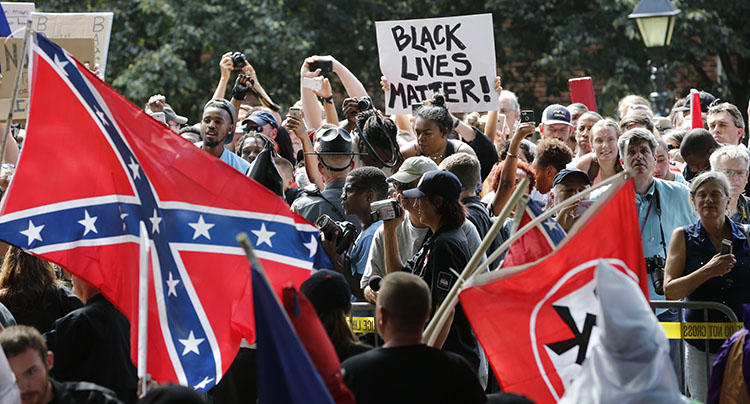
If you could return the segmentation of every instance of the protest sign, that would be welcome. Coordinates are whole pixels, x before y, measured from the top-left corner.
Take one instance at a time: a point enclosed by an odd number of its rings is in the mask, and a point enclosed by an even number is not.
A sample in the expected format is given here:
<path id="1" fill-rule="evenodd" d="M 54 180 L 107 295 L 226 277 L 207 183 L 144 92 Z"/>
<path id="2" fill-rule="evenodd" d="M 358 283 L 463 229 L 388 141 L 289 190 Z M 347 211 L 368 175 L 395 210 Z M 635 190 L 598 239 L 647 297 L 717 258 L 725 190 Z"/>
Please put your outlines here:
<path id="1" fill-rule="evenodd" d="M 377 38 L 381 71 L 388 81 L 389 88 L 386 94 L 386 113 L 411 113 L 411 106 L 431 97 L 435 93 L 445 94 L 448 108 L 454 112 L 488 111 L 499 108 L 497 94 L 494 90 L 494 80 L 496 73 L 493 27 L 491 13 L 467 16 L 376 22 Z"/>
<path id="2" fill-rule="evenodd" d="M 31 19 L 30 14 L 35 11 L 35 4 L 28 2 L 1 2 L 2 6 L 10 28 L 11 34 L 25 27 L 25 24 Z M 23 34 L 22 31 L 11 37 L 17 37 L 22 38 Z"/>
<path id="3" fill-rule="evenodd" d="M 106 66 L 113 15 L 113 12 L 81 13 L 41 13 L 35 12 L 31 14 L 32 20 L 32 29 L 55 41 L 56 38 L 94 38 L 94 63 L 100 66 L 100 77 L 103 78 L 106 71 Z"/>
<path id="4" fill-rule="evenodd" d="M 21 55 L 23 47 L 23 38 L 10 38 L 3 41 L 3 48 L 0 57 L 0 65 L 2 69 L 3 80 L 0 81 L 0 119 L 4 120 L 7 115 L 11 100 L 16 77 L 23 62 L 23 71 L 16 101 L 14 107 L 14 120 L 26 120 L 29 94 L 26 58 Z M 54 39 L 54 42 L 65 49 L 81 62 L 93 65 L 94 55 L 94 38 L 86 39 Z"/>

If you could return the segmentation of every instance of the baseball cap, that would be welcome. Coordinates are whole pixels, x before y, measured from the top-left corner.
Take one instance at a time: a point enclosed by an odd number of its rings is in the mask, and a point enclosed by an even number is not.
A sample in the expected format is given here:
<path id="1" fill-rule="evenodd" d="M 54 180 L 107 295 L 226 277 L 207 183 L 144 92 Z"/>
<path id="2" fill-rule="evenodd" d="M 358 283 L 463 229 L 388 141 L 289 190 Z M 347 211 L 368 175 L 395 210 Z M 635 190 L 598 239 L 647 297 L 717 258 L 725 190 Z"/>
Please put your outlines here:
<path id="1" fill-rule="evenodd" d="M 237 111 L 233 104 L 228 101 L 224 99 L 219 98 L 215 98 L 208 101 L 204 106 L 203 110 L 204 110 L 210 107 L 214 107 L 225 110 L 230 116 L 232 123 L 236 122 L 237 116 Z"/>
<path id="2" fill-rule="evenodd" d="M 585 180 L 586 183 L 590 185 L 591 183 L 590 179 L 587 173 L 579 169 L 573 168 L 566 168 L 559 171 L 555 176 L 553 182 L 553 187 L 557 185 L 563 181 L 567 178 L 573 176 L 573 177 L 577 176 Z"/>
<path id="3" fill-rule="evenodd" d="M 342 309 L 347 314 L 351 307 L 351 296 L 350 287 L 343 275 L 337 272 L 329 270 L 319 270 L 313 272 L 311 276 L 300 285 L 300 292 L 305 295 L 315 308 L 316 312 L 329 311 L 327 310 Z"/>
<path id="4" fill-rule="evenodd" d="M 716 97 L 709 93 L 705 91 L 699 91 L 699 95 L 701 108 L 701 113 L 707 113 L 709 107 L 716 99 Z M 684 106 L 673 109 L 676 111 L 688 111 L 691 109 L 692 99 L 692 94 L 688 94 L 686 102 Z"/>
<path id="5" fill-rule="evenodd" d="M 390 182 L 397 182 L 403 184 L 409 184 L 416 180 L 429 171 L 438 170 L 438 166 L 434 161 L 427 157 L 423 156 L 416 156 L 405 159 L 398 171 L 386 179 Z"/>
<path id="6" fill-rule="evenodd" d="M 264 126 L 269 123 L 273 128 L 278 129 L 278 123 L 274 116 L 268 112 L 262 111 L 256 111 L 244 120 L 243 119 L 243 124 L 246 124 L 247 121 L 251 121 L 260 126 Z"/>
<path id="7" fill-rule="evenodd" d="M 545 108 L 542 115 L 542 124 L 564 124 L 572 126 L 571 114 L 569 110 L 563 106 L 559 104 L 552 104 Z"/>
<path id="8" fill-rule="evenodd" d="M 180 125 L 184 125 L 188 122 L 188 118 L 183 116 L 177 115 L 175 111 L 173 110 L 169 104 L 164 104 L 164 106 L 163 110 L 165 114 L 167 121 L 171 121 L 175 122 Z"/>
<path id="9" fill-rule="evenodd" d="M 459 179 L 452 172 L 441 170 L 428 171 L 423 175 L 417 187 L 403 192 L 403 196 L 409 199 L 413 199 L 428 196 L 439 196 L 451 200 L 458 200 L 461 192 L 462 185 Z"/>

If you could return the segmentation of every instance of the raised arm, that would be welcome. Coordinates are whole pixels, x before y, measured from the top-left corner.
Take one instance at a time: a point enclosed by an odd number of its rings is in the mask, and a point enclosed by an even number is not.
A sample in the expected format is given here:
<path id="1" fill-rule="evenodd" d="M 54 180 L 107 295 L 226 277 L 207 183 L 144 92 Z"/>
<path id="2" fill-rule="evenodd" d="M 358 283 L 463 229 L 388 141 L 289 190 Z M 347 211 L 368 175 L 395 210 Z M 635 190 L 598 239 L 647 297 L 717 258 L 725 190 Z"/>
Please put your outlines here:
<path id="1" fill-rule="evenodd" d="M 485 126 L 484 131 L 485 135 L 494 143 L 497 130 L 497 126 L 498 110 L 492 110 L 488 111 L 487 118 L 487 122 Z M 494 89 L 498 95 L 502 90 L 502 81 L 500 76 L 496 76 L 494 84 Z"/>
<path id="2" fill-rule="evenodd" d="M 509 146 L 506 159 L 502 171 L 500 180 L 497 187 L 495 195 L 492 202 L 492 208 L 495 215 L 499 215 L 505 205 L 508 201 L 515 187 L 515 180 L 518 156 L 520 145 L 523 139 L 534 131 L 535 127 L 534 124 L 529 122 L 518 126 Z"/>
<path id="3" fill-rule="evenodd" d="M 303 86 L 304 78 L 316 78 L 320 73 L 320 68 L 310 72 L 309 64 L 317 60 L 317 57 L 311 57 L 305 59 L 300 70 L 300 97 L 306 123 L 310 128 L 320 128 L 323 122 L 322 119 L 322 111 L 317 101 L 315 93 L 310 89 Z"/>
<path id="4" fill-rule="evenodd" d="M 345 66 L 336 59 L 330 55 L 325 58 L 330 58 L 333 63 L 333 72 L 337 74 L 349 97 L 357 98 L 367 96 L 367 92 L 363 85 L 355 75 Z"/>
<path id="5" fill-rule="evenodd" d="M 313 150 L 313 146 L 303 122 L 291 116 L 287 116 L 282 126 L 295 135 L 301 142 L 304 155 L 305 167 L 310 183 L 315 184 L 319 189 L 323 190 L 325 185 L 318 169 L 318 159 Z"/>
<path id="6" fill-rule="evenodd" d="M 220 71 L 221 74 L 219 82 L 216 88 L 212 97 L 214 99 L 225 99 L 226 89 L 230 78 L 231 72 L 233 69 L 233 63 L 231 57 L 232 52 L 226 52 L 222 57 L 219 63 Z"/>

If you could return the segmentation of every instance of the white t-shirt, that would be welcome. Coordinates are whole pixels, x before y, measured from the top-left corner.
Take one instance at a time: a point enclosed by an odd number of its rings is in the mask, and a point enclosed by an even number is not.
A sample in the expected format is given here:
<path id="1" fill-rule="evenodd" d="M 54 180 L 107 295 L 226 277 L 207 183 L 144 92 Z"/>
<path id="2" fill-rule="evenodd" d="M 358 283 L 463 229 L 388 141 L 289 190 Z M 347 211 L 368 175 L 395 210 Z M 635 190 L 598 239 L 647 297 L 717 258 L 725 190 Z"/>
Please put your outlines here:
<path id="1" fill-rule="evenodd" d="M 427 227 L 421 228 L 414 227 L 409 218 L 409 212 L 405 212 L 405 219 L 396 229 L 396 233 L 400 259 L 404 263 L 414 256 L 422 245 L 429 230 Z M 385 276 L 386 272 L 385 264 L 384 245 L 384 227 L 378 228 L 373 236 L 368 259 L 365 270 L 360 282 L 360 286 L 363 290 L 368 284 L 369 280 L 372 276 Z M 462 229 L 465 233 L 470 251 L 476 251 L 481 243 L 478 232 L 475 227 L 469 220 L 465 220 Z M 482 262 L 486 259 L 483 255 Z M 462 271 L 462 268 L 456 270 Z"/>

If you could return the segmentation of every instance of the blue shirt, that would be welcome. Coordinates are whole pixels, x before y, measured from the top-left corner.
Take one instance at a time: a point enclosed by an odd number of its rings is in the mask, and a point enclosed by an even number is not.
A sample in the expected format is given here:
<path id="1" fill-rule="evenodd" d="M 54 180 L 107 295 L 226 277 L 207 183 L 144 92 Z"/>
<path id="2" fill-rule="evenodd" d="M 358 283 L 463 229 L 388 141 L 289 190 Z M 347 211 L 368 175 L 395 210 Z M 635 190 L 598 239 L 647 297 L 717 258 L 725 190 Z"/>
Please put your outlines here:
<path id="1" fill-rule="evenodd" d="M 673 181 L 654 179 L 646 194 L 642 196 L 636 193 L 635 198 L 642 238 L 643 251 L 646 258 L 656 256 L 666 258 L 665 250 L 668 250 L 672 233 L 676 228 L 694 223 L 698 218 L 691 206 L 689 200 L 689 188 L 683 184 Z M 656 294 L 649 274 L 649 294 L 650 300 L 664 300 L 664 296 Z M 664 239 L 664 246 L 662 246 L 662 230 Z M 658 204 L 654 197 L 658 193 Z"/>
<path id="2" fill-rule="evenodd" d="M 238 156 L 234 153 L 226 149 L 225 148 L 220 158 L 220 159 L 240 172 L 246 175 L 248 172 L 250 167 L 250 163 Z"/>
<path id="3" fill-rule="evenodd" d="M 363 230 L 355 241 L 352 248 L 348 254 L 352 275 L 357 274 L 363 275 L 366 266 L 373 237 L 376 231 L 383 223 L 381 220 L 373 223 L 367 228 Z"/>

